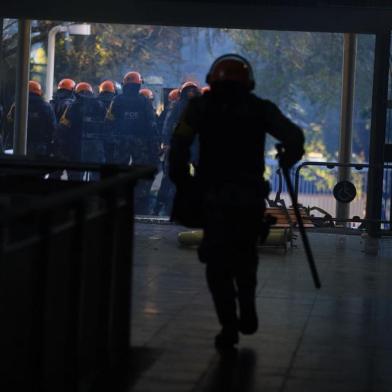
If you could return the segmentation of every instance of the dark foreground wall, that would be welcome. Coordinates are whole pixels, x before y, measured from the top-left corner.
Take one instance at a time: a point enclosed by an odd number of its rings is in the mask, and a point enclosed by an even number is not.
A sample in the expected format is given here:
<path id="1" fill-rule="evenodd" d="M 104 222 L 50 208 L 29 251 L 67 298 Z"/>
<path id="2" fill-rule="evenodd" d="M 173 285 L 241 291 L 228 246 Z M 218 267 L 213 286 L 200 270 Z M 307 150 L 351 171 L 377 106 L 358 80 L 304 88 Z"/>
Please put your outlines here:
<path id="1" fill-rule="evenodd" d="M 130 167 L 129 174 L 110 177 L 98 183 L 65 182 L 56 180 L 43 180 L 41 176 L 18 176 L 3 173 L 0 177 L 0 305 L 0 390 L 33 392 L 55 390 L 60 392 L 85 391 L 121 365 L 127 357 L 130 344 L 130 318 L 133 230 L 133 188 L 138 177 L 151 177 L 153 170 L 148 168 L 139 174 Z"/>

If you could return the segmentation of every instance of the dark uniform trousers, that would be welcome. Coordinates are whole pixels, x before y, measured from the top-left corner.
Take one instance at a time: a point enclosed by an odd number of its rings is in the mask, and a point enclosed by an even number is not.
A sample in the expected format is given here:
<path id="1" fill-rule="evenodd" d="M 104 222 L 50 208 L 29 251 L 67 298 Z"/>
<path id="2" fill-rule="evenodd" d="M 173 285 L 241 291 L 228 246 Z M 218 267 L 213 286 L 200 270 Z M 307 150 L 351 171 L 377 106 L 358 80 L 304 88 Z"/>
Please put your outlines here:
<path id="1" fill-rule="evenodd" d="M 236 298 L 238 299 L 240 314 L 245 313 L 254 306 L 258 264 L 257 245 L 259 235 L 262 229 L 265 208 L 264 199 L 267 190 L 263 191 L 259 189 L 244 188 L 237 184 L 226 184 L 209 190 L 205 193 L 204 235 L 202 243 L 198 251 L 201 262 L 206 263 L 206 277 L 220 323 L 223 327 L 237 326 Z"/>

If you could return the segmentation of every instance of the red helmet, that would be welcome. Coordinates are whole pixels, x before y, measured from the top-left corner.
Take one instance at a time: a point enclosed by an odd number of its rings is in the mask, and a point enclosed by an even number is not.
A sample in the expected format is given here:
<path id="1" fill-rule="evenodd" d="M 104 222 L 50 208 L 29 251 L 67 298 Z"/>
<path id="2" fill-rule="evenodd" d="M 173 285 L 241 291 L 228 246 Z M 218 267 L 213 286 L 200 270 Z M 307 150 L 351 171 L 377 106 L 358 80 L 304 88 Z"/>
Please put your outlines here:
<path id="1" fill-rule="evenodd" d="M 85 82 L 81 82 L 77 84 L 75 88 L 75 92 L 78 94 L 85 92 L 89 92 L 89 93 L 93 94 L 93 89 L 91 85 L 89 83 Z"/>
<path id="2" fill-rule="evenodd" d="M 131 71 L 126 74 L 123 79 L 123 83 L 124 85 L 129 84 L 142 84 L 143 81 L 140 73 L 139 72 Z"/>
<path id="3" fill-rule="evenodd" d="M 67 90 L 72 91 L 76 88 L 75 87 L 76 84 L 74 80 L 66 78 L 67 79 L 62 79 L 58 84 L 57 88 L 59 89 L 63 89 Z"/>
<path id="4" fill-rule="evenodd" d="M 105 92 L 109 92 L 115 94 L 116 92 L 116 88 L 114 83 L 110 80 L 106 80 L 100 84 L 99 87 L 99 93 Z"/>
<path id="5" fill-rule="evenodd" d="M 180 88 L 179 90 L 180 94 L 184 89 L 190 88 L 194 88 L 199 89 L 199 87 L 197 83 L 192 81 L 188 81 L 184 83 L 183 83 Z"/>
<path id="6" fill-rule="evenodd" d="M 178 100 L 180 96 L 180 92 L 179 88 L 174 88 L 176 89 L 171 90 L 168 95 L 168 100 L 171 102 L 176 101 Z"/>
<path id="7" fill-rule="evenodd" d="M 183 84 L 180 88 L 180 97 L 189 99 L 194 97 L 198 95 L 200 95 L 200 91 L 199 87 L 197 83 L 192 81 L 190 81 L 183 83 Z"/>
<path id="8" fill-rule="evenodd" d="M 30 93 L 32 93 L 36 94 L 40 96 L 42 95 L 42 88 L 39 82 L 35 81 L 29 81 L 28 84 L 28 89 Z"/>
<path id="9" fill-rule="evenodd" d="M 142 88 L 144 89 L 140 89 L 139 94 L 140 94 L 144 96 L 150 100 L 153 100 L 154 99 L 154 95 L 152 91 L 151 90 L 147 88 Z"/>
<path id="10" fill-rule="evenodd" d="M 207 75 L 206 80 L 209 85 L 215 82 L 228 81 L 232 81 L 240 83 L 249 90 L 254 89 L 255 83 L 252 68 L 249 62 L 244 58 L 236 54 L 228 54 L 220 57 L 215 60 L 210 69 Z"/>

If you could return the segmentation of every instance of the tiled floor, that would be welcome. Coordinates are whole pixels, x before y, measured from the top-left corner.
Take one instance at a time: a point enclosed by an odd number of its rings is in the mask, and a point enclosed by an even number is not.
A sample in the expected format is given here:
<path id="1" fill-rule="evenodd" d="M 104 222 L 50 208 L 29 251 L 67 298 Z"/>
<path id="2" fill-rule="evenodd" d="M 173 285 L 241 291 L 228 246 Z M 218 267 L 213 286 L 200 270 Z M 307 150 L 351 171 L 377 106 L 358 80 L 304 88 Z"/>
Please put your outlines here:
<path id="1" fill-rule="evenodd" d="M 382 241 L 382 256 L 364 256 L 360 237 L 347 236 L 344 250 L 336 250 L 336 235 L 312 234 L 311 239 L 323 285 L 321 291 L 314 288 L 301 245 L 285 254 L 280 250 L 263 250 L 260 254 L 259 285 L 257 301 L 261 327 L 255 335 L 241 338 L 237 355 L 228 358 L 220 356 L 213 347 L 213 339 L 219 328 L 204 278 L 204 269 L 197 259 L 195 250 L 178 247 L 176 238 L 179 227 L 165 225 L 137 224 L 134 273 L 132 334 L 133 360 L 137 369 L 133 376 L 130 391 L 143 392 L 259 391 L 264 392 L 392 392 L 392 240 Z"/>

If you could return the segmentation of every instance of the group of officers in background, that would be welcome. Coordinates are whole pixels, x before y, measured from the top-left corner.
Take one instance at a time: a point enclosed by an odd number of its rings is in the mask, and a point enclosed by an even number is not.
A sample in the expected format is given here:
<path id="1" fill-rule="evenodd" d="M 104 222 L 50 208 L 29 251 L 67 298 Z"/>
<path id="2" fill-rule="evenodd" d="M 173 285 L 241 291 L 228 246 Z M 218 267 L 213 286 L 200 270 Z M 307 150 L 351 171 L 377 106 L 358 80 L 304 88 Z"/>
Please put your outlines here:
<path id="1" fill-rule="evenodd" d="M 121 88 L 114 81 L 106 80 L 99 85 L 99 92 L 96 96 L 91 84 L 84 82 L 76 83 L 71 79 L 64 79 L 59 82 L 57 90 L 49 104 L 44 100 L 41 85 L 36 81 L 29 81 L 28 135 L 27 142 L 27 155 L 45 157 L 52 156 L 66 161 L 104 163 L 129 165 L 136 164 L 156 166 L 161 174 L 159 184 L 152 196 L 151 191 L 151 183 L 140 184 L 135 195 L 135 208 L 137 214 L 149 214 L 166 215 L 170 213 L 170 206 L 174 188 L 167 176 L 167 154 L 171 136 L 189 99 L 204 93 L 208 87 L 201 89 L 196 82 L 189 81 L 170 91 L 164 110 L 158 115 L 153 107 L 154 95 L 150 89 L 141 88 L 143 81 L 139 72 L 131 71 L 124 76 Z M 16 107 L 12 105 L 4 121 L 3 148 L 12 148 L 13 140 L 13 125 Z M 81 174 L 71 174 L 71 179 L 81 180 Z"/>

